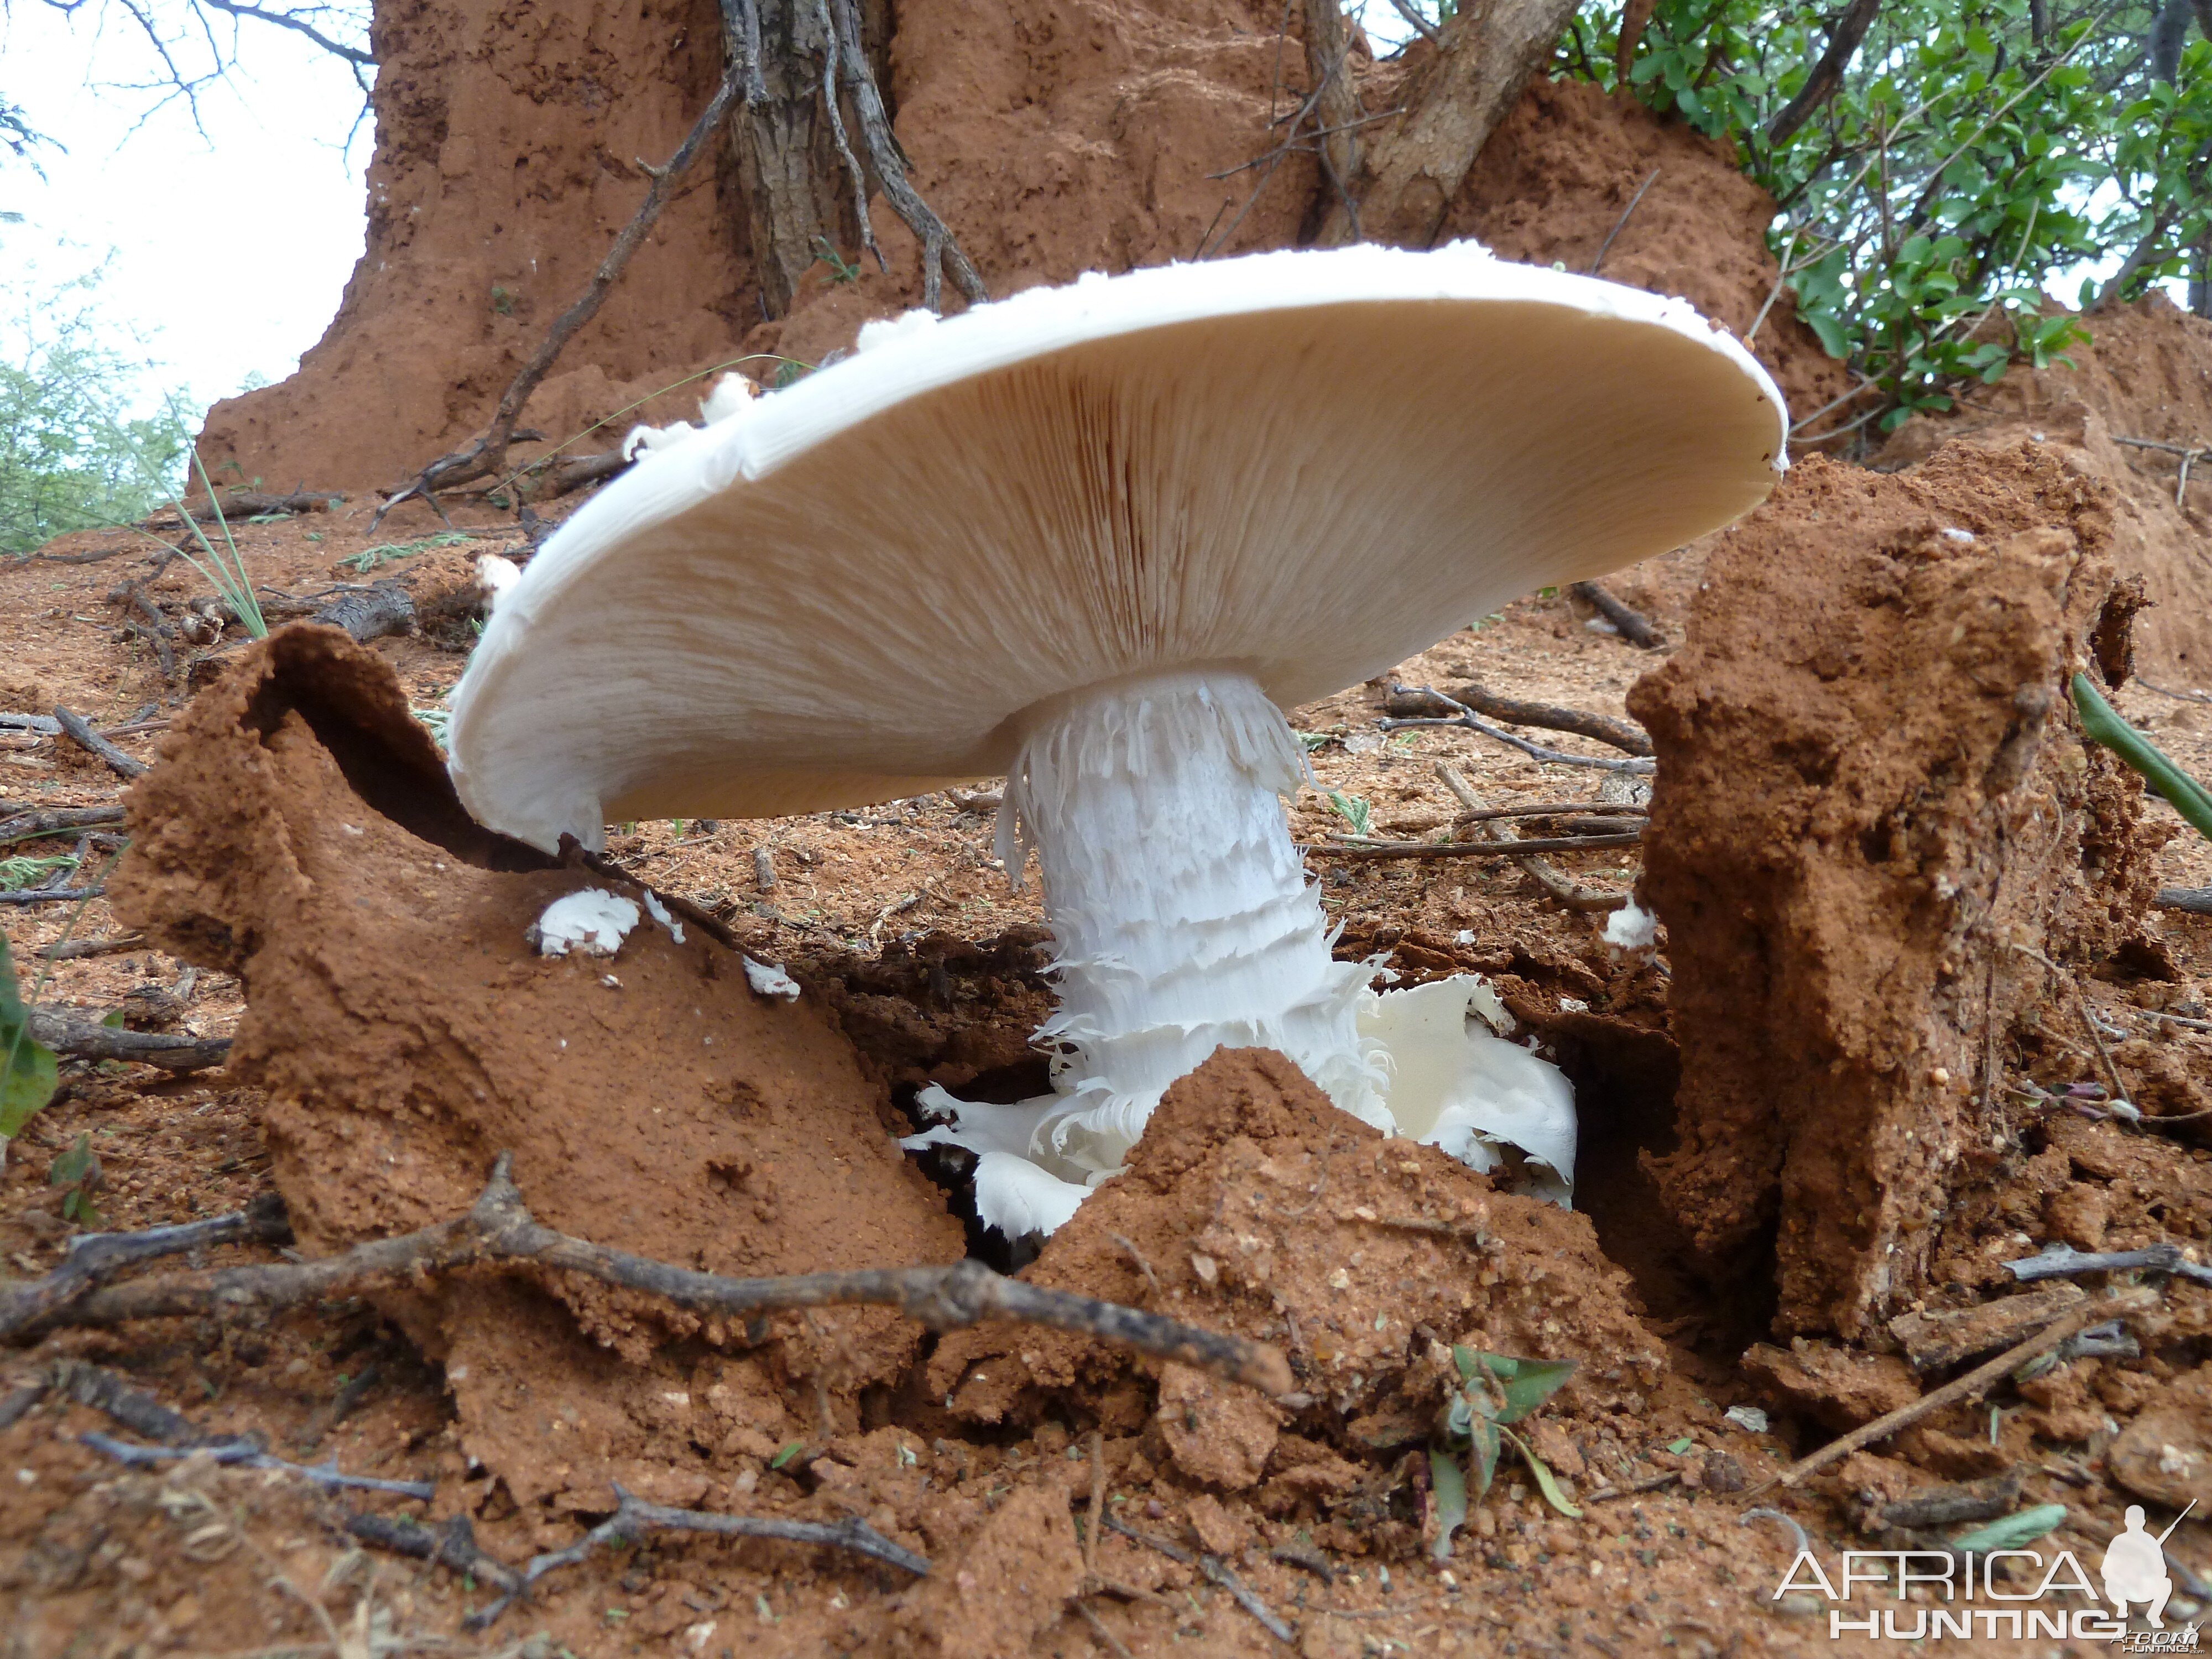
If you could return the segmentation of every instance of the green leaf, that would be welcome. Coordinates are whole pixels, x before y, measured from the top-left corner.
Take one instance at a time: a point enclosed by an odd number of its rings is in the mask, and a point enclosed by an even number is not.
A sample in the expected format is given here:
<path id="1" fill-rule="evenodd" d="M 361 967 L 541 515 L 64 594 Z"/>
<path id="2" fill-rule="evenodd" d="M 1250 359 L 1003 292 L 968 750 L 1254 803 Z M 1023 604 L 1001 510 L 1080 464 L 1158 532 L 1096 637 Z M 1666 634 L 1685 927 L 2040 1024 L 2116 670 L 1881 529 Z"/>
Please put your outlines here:
<path id="1" fill-rule="evenodd" d="M 1474 1423 L 1471 1441 L 1472 1466 L 1477 1480 L 1479 1495 L 1486 1496 L 1493 1480 L 1500 1449 L 1501 1431 L 1494 1421 L 1486 1417 L 1478 1417 Z"/>
<path id="2" fill-rule="evenodd" d="M 1548 1467 L 1520 1437 L 1505 1429 L 1500 1431 L 1510 1442 L 1529 1468 L 1545 1500 L 1559 1512 L 1571 1519 L 1581 1519 L 1583 1512 L 1566 1498 Z"/>
<path id="3" fill-rule="evenodd" d="M 1686 1454 L 1693 1448 L 1695 1442 L 1692 1437 L 1683 1436 L 1669 1443 L 1665 1449 L 1670 1453 L 1678 1455 Z"/>
<path id="4" fill-rule="evenodd" d="M 2087 735 L 2112 750 L 2141 775 L 2202 834 L 2212 839 L 2212 795 L 2118 715 L 2084 674 L 2077 672 L 2072 683 L 2075 701 Z"/>
<path id="5" fill-rule="evenodd" d="M 0 936 L 0 1137 L 11 1139 L 19 1134 L 31 1117 L 50 1102 L 57 1088 L 58 1063 L 56 1054 L 30 1036 L 27 1010 L 19 995 L 15 971 L 5 938 Z"/>
<path id="6" fill-rule="evenodd" d="M 785 1468 L 799 1456 L 804 1449 L 804 1441 L 793 1441 L 782 1447 L 770 1462 L 769 1468 L 773 1470 L 780 1470 Z"/>
<path id="7" fill-rule="evenodd" d="M 96 1168 L 89 1133 L 81 1134 L 71 1146 L 56 1157 L 49 1166 L 48 1185 L 58 1188 L 80 1186 Z"/>
<path id="8" fill-rule="evenodd" d="M 1496 1413 L 1497 1421 L 1508 1424 L 1518 1421 L 1558 1390 L 1573 1375 L 1577 1362 L 1522 1359 L 1454 1345 L 1452 1358 L 1463 1380 L 1474 1381 L 1481 1374 L 1498 1383 L 1504 1397 L 1504 1405 Z"/>
<path id="9" fill-rule="evenodd" d="M 1349 795 L 1340 790 L 1330 790 L 1326 796 L 1332 808 L 1345 819 L 1355 836 L 1364 838 L 1371 835 L 1371 810 L 1369 803 L 1363 798 Z"/>
<path id="10" fill-rule="evenodd" d="M 1996 1550 L 2021 1548 L 2053 1531 L 2066 1521 L 2069 1512 L 2065 1504 L 2051 1504 L 2023 1510 L 1952 1539 L 1953 1549 L 1984 1554 Z"/>
<path id="11" fill-rule="evenodd" d="M 1448 1451 L 1431 1447 L 1430 1453 L 1431 1486 L 1435 1499 L 1437 1534 L 1431 1547 L 1431 1558 L 1440 1562 L 1449 1559 L 1454 1535 L 1468 1517 L 1469 1509 L 1466 1478 L 1458 1459 Z"/>

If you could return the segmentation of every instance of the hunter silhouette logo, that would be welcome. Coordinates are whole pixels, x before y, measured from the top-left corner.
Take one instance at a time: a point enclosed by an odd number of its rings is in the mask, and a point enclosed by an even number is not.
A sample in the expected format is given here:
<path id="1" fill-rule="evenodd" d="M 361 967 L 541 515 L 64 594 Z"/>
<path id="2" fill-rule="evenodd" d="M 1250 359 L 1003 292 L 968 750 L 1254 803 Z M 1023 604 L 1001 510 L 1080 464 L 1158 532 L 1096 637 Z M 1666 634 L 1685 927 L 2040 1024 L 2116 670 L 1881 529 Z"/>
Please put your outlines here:
<path id="1" fill-rule="evenodd" d="M 2174 1587 L 2166 1570 L 2163 1551 L 2165 1540 L 2194 1505 L 2194 1499 L 2164 1532 L 2153 1538 L 2145 1529 L 2145 1512 L 2140 1505 L 2130 1505 L 2124 1513 L 2124 1530 L 2113 1538 L 2104 1556 L 2101 1570 L 2106 1597 L 2113 1603 L 2118 1618 L 2126 1620 L 2131 1602 L 2146 1603 L 2148 1620 L 2154 1629 L 2164 1629 L 2163 1612 Z"/>
<path id="2" fill-rule="evenodd" d="M 1839 1573 L 1832 1580 L 1810 1548 L 1802 1547 L 1772 1595 L 1814 1591 L 1836 1604 L 1828 1609 L 1831 1640 L 1849 1634 L 1911 1643 L 1943 1636 L 2021 1638 L 2045 1637 L 2114 1642 L 2130 1652 L 2198 1652 L 2198 1631 L 2194 1624 L 2168 1631 L 2163 1616 L 2174 1589 L 2162 1547 L 2195 1505 L 2194 1499 L 2162 1533 L 2149 1534 L 2142 1506 L 2130 1506 L 2100 1561 L 2102 1595 L 2072 1551 L 2013 1547 L 1843 1552 Z M 1857 1601 L 1905 1603 L 1916 1585 L 1930 1593 L 1917 1607 L 1850 1605 Z M 2129 1618 L 2138 1609 L 2152 1629 L 2130 1633 Z M 2041 1522 L 2046 1530 L 2064 1518 L 2060 1510 Z"/>

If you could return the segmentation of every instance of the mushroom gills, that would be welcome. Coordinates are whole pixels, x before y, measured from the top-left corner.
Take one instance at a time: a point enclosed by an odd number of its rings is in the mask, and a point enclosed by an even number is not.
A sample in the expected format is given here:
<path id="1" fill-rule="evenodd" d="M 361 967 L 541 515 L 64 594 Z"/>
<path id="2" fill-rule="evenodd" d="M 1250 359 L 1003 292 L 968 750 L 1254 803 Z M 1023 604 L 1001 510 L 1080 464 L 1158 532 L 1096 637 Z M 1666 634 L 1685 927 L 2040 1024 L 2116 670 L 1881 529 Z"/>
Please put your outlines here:
<path id="1" fill-rule="evenodd" d="M 1281 802 L 1309 778 L 1303 750 L 1284 717 L 1249 672 L 1224 666 L 1131 677 L 1053 698 L 1018 716 L 1021 742 L 1000 812 L 997 849 L 1016 883 L 1034 854 L 1057 948 L 1054 965 L 1061 1005 L 1037 1035 L 1050 1054 L 1054 1092 L 1013 1105 L 963 1102 L 933 1085 L 916 1101 L 936 1124 L 902 1142 L 910 1149 L 947 1144 L 976 1153 L 975 1188 L 980 1218 L 1010 1236 L 1054 1231 L 1093 1186 L 1120 1169 L 1165 1089 L 1223 1046 L 1274 1048 L 1295 1061 L 1339 1107 L 1371 1126 L 1437 1146 L 1478 1169 L 1495 1168 L 1501 1140 L 1527 1153 L 1538 1195 L 1567 1201 L 1576 1130 L 1571 1088 L 1554 1067 L 1492 1033 L 1468 1012 L 1489 988 L 1470 975 L 1379 995 L 1368 987 L 1375 968 L 1333 959 L 1331 930 L 1289 833 Z"/>

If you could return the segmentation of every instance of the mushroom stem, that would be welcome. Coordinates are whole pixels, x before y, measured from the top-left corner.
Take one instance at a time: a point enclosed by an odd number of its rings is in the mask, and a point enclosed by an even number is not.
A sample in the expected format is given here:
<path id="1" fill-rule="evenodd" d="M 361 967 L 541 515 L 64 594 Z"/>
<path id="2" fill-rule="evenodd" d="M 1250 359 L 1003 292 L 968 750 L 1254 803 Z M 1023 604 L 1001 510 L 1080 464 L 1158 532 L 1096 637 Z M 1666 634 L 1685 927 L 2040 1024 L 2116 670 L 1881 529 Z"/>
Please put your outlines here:
<path id="1" fill-rule="evenodd" d="M 1060 1007 L 1038 1034 L 1054 1054 L 1055 1094 L 1015 1107 L 980 1107 L 926 1091 L 923 1106 L 959 1121 L 959 1144 L 976 1147 L 979 1137 L 1067 1181 L 1081 1182 L 1119 1168 L 1165 1089 L 1223 1046 L 1274 1048 L 1292 1059 L 1345 1111 L 1388 1129 L 1379 1045 L 1360 1036 L 1358 1012 L 1370 970 L 1332 958 L 1332 934 L 1289 834 L 1282 801 L 1306 775 L 1303 751 L 1281 713 L 1248 673 L 1211 667 L 1117 680 L 1056 697 L 1024 712 L 1022 743 L 1000 811 L 998 850 L 1017 880 L 1034 854 L 1055 940 Z M 917 1141 L 951 1141 L 952 1132 L 936 1128 Z"/>

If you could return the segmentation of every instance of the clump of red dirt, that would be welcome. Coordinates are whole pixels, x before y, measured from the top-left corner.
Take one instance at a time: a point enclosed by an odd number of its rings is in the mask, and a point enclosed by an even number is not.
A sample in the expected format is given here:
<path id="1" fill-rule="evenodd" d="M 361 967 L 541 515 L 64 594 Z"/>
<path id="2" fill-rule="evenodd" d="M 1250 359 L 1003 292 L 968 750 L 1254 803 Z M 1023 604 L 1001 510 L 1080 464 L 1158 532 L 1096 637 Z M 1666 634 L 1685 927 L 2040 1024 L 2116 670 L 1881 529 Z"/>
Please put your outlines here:
<path id="1" fill-rule="evenodd" d="M 1350 1497 L 1365 1482 L 1356 1460 L 1426 1443 L 1452 1372 L 1450 1342 L 1515 1357 L 1571 1358 L 1582 1367 L 1540 1430 L 1565 1473 L 1578 1482 L 1619 1463 L 1667 1373 L 1665 1353 L 1635 1318 L 1626 1275 L 1603 1257 L 1587 1218 L 1506 1193 L 1435 1149 L 1389 1139 L 1335 1109 L 1291 1062 L 1267 1050 L 1223 1051 L 1168 1091 L 1122 1175 L 1101 1188 L 1049 1241 L 1024 1276 L 1037 1283 L 1160 1312 L 1277 1345 L 1289 1355 L 1304 1400 L 1276 1402 L 1177 1365 L 1160 1367 L 1079 1335 L 996 1327 L 949 1334 L 927 1363 L 927 1394 L 967 1423 L 1031 1428 L 1052 1417 L 1093 1419 L 1116 1433 L 1157 1425 L 1156 1455 L 1188 1486 L 1245 1493 L 1266 1516 L 1314 1519 L 1316 1498 Z M 1374 1526 L 1406 1523 L 1376 1510 L 1316 1532 L 1330 1549 L 1378 1547 Z M 1569 1428 L 1583 1433 L 1582 1449 L 1548 1437 Z"/>
<path id="2" fill-rule="evenodd" d="M 2212 684 L 2212 477 L 2184 485 L 2182 453 L 2212 437 L 2212 320 L 2188 314 L 2156 293 L 2136 303 L 2083 316 L 2093 339 L 2067 347 L 2062 361 L 2039 370 L 2018 366 L 1994 386 L 1962 391 L 1955 410 L 1909 421 L 1871 459 L 1883 471 L 1917 464 L 1954 439 L 1986 449 L 2003 449 L 2025 441 L 2049 447 L 2075 469 L 2109 486 L 2114 502 L 2112 557 L 2123 573 L 2142 576 L 2151 607 L 2141 623 L 2142 672 L 2170 685 L 2201 688 Z M 2161 450 L 2122 441 L 2128 438 L 2174 447 Z"/>
<path id="3" fill-rule="evenodd" d="M 552 900 L 592 886 L 637 897 L 635 885 L 559 864 L 469 822 L 387 664 L 332 629 L 299 626 L 258 647 L 176 722 L 157 766 L 129 798 L 134 841 L 112 887 L 117 909 L 183 957 L 240 975 L 248 995 L 233 1065 L 262 1086 L 276 1180 L 302 1244 L 319 1255 L 456 1216 L 480 1193 L 495 1154 L 509 1151 L 523 1197 L 548 1226 L 665 1261 L 737 1276 L 957 1261 L 963 1235 L 937 1191 L 900 1154 L 886 1098 L 817 1007 L 757 994 L 739 956 L 713 938 L 641 917 L 613 957 L 538 956 L 526 935 Z M 697 1499 L 718 1453 L 760 1452 L 787 1420 L 811 1420 L 817 1382 L 841 1401 L 896 1380 L 916 1350 L 917 1329 L 888 1311 L 842 1310 L 725 1328 L 573 1277 L 555 1274 L 539 1289 L 511 1280 L 458 1281 L 387 1304 L 452 1382 L 466 1451 L 526 1504 L 542 1498 L 602 1503 L 609 1479 L 674 1503 Z"/>
<path id="4" fill-rule="evenodd" d="M 1717 539 L 1681 651 L 1631 693 L 1660 759 L 1642 890 L 1668 927 L 1673 1030 L 1681 1053 L 1678 1146 L 1654 1164 L 1667 1202 L 1712 1264 L 1775 1251 L 1781 1328 L 1861 1336 L 1924 1290 L 1953 1194 L 2010 1135 L 2016 1107 L 2002 1088 L 2014 1037 L 2056 994 L 2059 975 L 2141 945 L 2160 831 L 2142 829 L 2140 784 L 2079 729 L 2068 685 L 2077 671 L 2110 684 L 2124 678 L 2133 590 L 2115 583 L 2109 494 L 2034 444 L 1998 449 L 1948 447 L 1909 476 L 1887 477 L 1816 460 L 1802 463 L 1768 504 Z"/>

